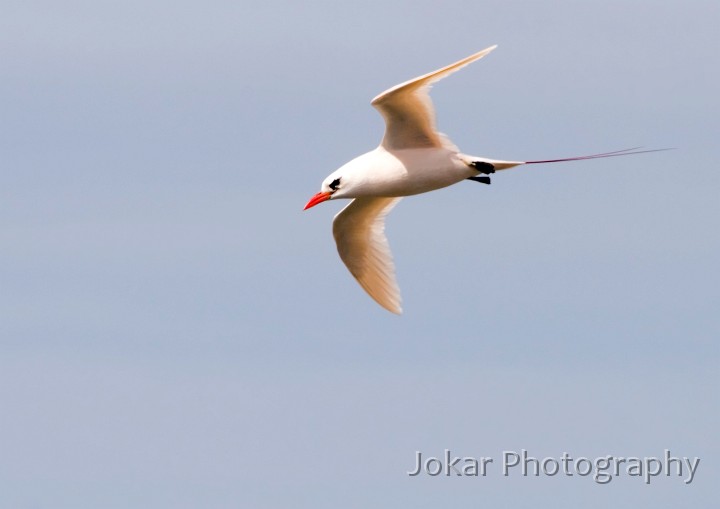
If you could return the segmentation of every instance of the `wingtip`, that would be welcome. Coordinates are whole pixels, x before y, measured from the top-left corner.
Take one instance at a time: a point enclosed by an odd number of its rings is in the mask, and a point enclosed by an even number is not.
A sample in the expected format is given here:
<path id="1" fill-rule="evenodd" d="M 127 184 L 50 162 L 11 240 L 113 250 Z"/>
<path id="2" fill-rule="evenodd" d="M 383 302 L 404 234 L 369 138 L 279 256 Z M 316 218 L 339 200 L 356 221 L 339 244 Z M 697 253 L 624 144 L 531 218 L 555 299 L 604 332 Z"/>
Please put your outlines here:
<path id="1" fill-rule="evenodd" d="M 371 293 L 366 289 L 366 290 L 372 299 L 376 301 L 382 308 L 396 315 L 403 315 L 402 302 L 399 293 L 393 296 L 381 295 L 377 295 L 375 292 Z"/>
<path id="2" fill-rule="evenodd" d="M 495 50 L 498 46 L 499 45 L 495 44 L 493 45 L 478 52 L 478 53 L 482 53 L 486 54 L 491 52 Z"/>
<path id="3" fill-rule="evenodd" d="M 495 44 L 479 51 L 464 59 L 468 63 L 484 57 L 496 49 L 499 45 Z"/>
<path id="4" fill-rule="evenodd" d="M 381 307 L 390 312 L 398 316 L 403 314 L 403 311 L 400 300 L 393 300 L 389 301 L 384 299 L 378 299 L 375 295 L 371 294 L 370 295 Z"/>

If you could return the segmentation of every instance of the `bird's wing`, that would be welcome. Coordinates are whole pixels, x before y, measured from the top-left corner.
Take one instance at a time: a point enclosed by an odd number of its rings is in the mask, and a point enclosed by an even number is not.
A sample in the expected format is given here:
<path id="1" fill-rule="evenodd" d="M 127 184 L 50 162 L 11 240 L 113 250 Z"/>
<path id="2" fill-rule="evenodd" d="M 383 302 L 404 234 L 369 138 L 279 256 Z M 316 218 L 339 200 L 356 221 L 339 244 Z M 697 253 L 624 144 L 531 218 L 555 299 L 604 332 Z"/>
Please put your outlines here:
<path id="1" fill-rule="evenodd" d="M 435 82 L 490 53 L 497 46 L 492 46 L 457 62 L 430 73 L 392 87 L 379 95 L 372 100 L 371 104 L 380 111 L 386 122 L 386 129 L 382 144 L 386 149 L 398 149 L 428 147 L 444 147 L 444 141 L 436 130 L 434 109 L 429 94 L 430 87 Z"/>
<path id="2" fill-rule="evenodd" d="M 336 215 L 333 222 L 333 232 L 339 255 L 351 273 L 371 297 L 387 310 L 397 314 L 402 313 L 400 293 L 395 276 L 395 270 L 391 252 L 384 230 L 385 226 L 384 218 L 401 198 L 372 197 L 374 198 L 356 198 Z"/>

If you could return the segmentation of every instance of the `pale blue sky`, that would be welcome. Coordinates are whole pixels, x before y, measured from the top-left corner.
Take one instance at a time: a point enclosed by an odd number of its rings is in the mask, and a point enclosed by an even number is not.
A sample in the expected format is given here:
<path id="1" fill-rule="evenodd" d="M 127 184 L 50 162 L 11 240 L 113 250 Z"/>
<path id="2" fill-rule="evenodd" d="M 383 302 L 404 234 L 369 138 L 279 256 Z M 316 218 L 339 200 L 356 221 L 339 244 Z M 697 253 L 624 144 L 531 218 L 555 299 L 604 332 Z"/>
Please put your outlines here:
<path id="1" fill-rule="evenodd" d="M 720 5 L 713 1 L 263 2 L 197 1 L 2 1 L 0 14 L 0 508 L 382 508 L 455 506 L 572 508 L 711 506 L 717 502 L 720 413 L 718 405 L 718 311 L 720 75 L 718 61 Z M 368 101 L 383 89 L 497 43 L 494 53 L 438 84 L 433 91 L 440 126 L 465 152 L 505 159 L 545 159 L 632 147 L 678 147 L 671 152 L 521 169 L 497 175 L 490 187 L 469 183 L 402 201 L 387 220 L 406 312 L 401 318 L 385 312 L 363 293 L 337 257 L 329 226 L 341 202 L 300 211 L 325 176 L 349 159 L 378 145 L 384 124 Z M 693 484 L 667 476 L 649 485 L 624 477 L 602 487 L 588 478 L 408 478 L 416 450 L 439 455 L 446 447 L 461 455 L 499 457 L 502 450 L 526 449 L 536 456 L 659 456 L 667 448 L 677 455 L 702 458 Z"/>

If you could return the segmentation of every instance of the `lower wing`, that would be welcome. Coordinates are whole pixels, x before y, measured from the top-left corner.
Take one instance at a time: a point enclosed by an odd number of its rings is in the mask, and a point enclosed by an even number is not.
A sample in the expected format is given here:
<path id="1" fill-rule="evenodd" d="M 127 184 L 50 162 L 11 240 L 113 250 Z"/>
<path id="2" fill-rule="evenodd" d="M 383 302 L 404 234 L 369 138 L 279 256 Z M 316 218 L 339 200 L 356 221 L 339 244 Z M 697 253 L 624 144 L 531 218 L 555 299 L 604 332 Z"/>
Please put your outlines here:
<path id="1" fill-rule="evenodd" d="M 356 198 L 336 215 L 333 222 L 333 232 L 339 255 L 351 273 L 370 296 L 385 309 L 397 314 L 402 314 L 400 292 L 396 281 L 394 264 L 388 241 L 384 233 L 385 217 L 401 198 L 372 197 L 374 198 Z"/>

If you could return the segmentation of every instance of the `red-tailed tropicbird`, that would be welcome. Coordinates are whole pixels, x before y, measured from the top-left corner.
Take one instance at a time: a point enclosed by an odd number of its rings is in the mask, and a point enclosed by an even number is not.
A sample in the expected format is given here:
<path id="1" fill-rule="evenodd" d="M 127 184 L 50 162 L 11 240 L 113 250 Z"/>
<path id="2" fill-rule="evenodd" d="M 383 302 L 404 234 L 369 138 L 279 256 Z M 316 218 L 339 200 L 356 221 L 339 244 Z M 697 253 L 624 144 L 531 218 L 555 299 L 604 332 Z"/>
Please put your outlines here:
<path id="1" fill-rule="evenodd" d="M 467 179 L 490 184 L 489 174 L 521 165 L 591 159 L 650 152 L 636 148 L 578 157 L 532 161 L 505 161 L 463 154 L 446 136 L 436 130 L 434 108 L 428 93 L 433 83 L 490 53 L 497 46 L 492 46 L 455 63 L 390 88 L 373 99 L 371 103 L 384 117 L 386 124 L 385 134 L 379 147 L 350 161 L 328 176 L 322 183 L 321 190 L 307 202 L 305 210 L 327 200 L 342 198 L 353 199 L 333 220 L 333 233 L 339 254 L 348 269 L 370 296 L 385 309 L 397 314 L 402 313 L 400 293 L 396 280 L 393 259 L 384 230 L 384 218 L 402 197 L 423 193 L 449 186 Z"/>

